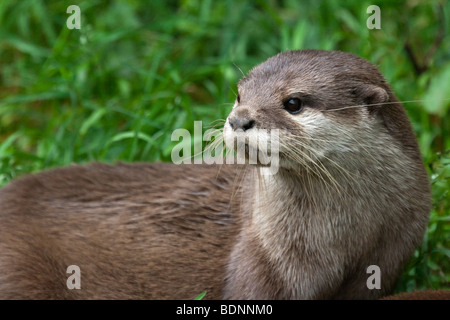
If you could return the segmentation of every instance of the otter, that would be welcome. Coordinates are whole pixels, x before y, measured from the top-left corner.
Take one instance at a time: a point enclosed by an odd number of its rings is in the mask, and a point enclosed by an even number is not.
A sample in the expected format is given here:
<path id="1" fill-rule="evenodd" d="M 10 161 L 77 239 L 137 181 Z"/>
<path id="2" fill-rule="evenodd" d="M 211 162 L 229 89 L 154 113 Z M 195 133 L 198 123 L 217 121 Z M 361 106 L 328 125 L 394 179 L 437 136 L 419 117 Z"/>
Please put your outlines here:
<path id="1" fill-rule="evenodd" d="M 238 84 L 238 96 L 223 128 L 223 138 L 230 151 L 237 151 L 236 139 L 245 137 L 245 158 L 258 147 L 249 138 L 256 136 L 262 141 L 269 141 L 269 133 L 279 129 L 278 153 L 279 162 L 276 172 L 260 161 L 255 164 L 176 165 L 169 163 L 134 163 L 74 165 L 20 177 L 0 190 L 0 299 L 192 299 L 206 290 L 205 299 L 376 299 L 389 294 L 425 232 L 430 208 L 430 187 L 417 142 L 405 110 L 378 69 L 371 63 L 350 53 L 318 50 L 284 51 L 255 67 Z M 68 266 L 77 265 L 80 271 L 80 289 L 68 289 Z M 380 288 L 368 287 L 368 266 L 380 268 Z"/>

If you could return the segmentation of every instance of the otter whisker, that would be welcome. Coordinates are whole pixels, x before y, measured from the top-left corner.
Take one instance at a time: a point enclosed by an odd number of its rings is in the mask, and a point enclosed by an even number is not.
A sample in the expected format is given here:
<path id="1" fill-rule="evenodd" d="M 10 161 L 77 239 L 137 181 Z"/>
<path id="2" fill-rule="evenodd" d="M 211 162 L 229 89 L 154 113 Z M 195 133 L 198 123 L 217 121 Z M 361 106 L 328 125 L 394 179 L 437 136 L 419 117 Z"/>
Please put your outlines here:
<path id="1" fill-rule="evenodd" d="M 342 134 L 353 141 L 363 149 L 367 152 L 364 153 L 368 155 L 376 162 L 374 163 L 379 163 L 379 161 L 373 156 L 369 149 L 373 147 L 373 144 L 372 146 L 368 146 L 363 144 L 351 134 L 343 129 L 337 127 L 334 129 L 338 131 Z M 307 135 L 306 139 L 309 139 L 313 141 L 322 141 L 328 143 L 333 143 L 333 140 L 327 140 L 323 139 L 319 140 L 320 139 L 310 137 Z M 342 139 L 341 137 L 340 140 L 337 136 L 336 139 L 336 143 L 343 144 Z M 336 165 L 337 165 L 337 163 L 324 155 L 327 159 L 331 161 Z M 361 177 L 356 175 L 356 179 L 360 179 Z M 347 170 L 348 175 L 354 175 L 349 172 Z M 349 149 L 353 149 L 352 146 L 348 146 Z M 303 136 L 298 138 L 304 139 L 305 137 Z M 342 146 L 346 147 L 345 145 Z M 370 148 L 368 149 L 366 147 Z"/>
<path id="2" fill-rule="evenodd" d="M 313 160 L 312 158 L 302 151 L 295 145 L 290 145 L 291 148 L 298 153 L 299 153 L 313 164 L 325 174 L 330 180 L 335 187 L 337 192 L 341 192 L 339 185 L 335 179 L 332 175 L 326 168 L 320 160 L 316 153 L 314 149 L 307 145 L 302 142 L 300 142 L 302 141 L 298 139 L 296 140 L 292 140 L 299 144 L 306 149 L 311 152 L 311 155 L 317 160 Z"/>
<path id="3" fill-rule="evenodd" d="M 294 167 L 293 169 L 296 173 L 300 180 L 304 181 L 305 178 L 307 182 L 305 185 L 307 189 L 305 190 L 309 190 L 308 195 L 308 199 L 311 200 L 314 208 L 318 207 L 318 201 L 314 195 L 318 192 L 313 188 L 318 184 L 313 181 L 313 175 L 320 179 L 318 180 L 323 182 L 324 187 L 329 193 L 332 189 L 332 186 L 324 179 L 320 173 L 315 170 L 317 169 L 311 169 L 306 161 L 300 157 L 295 157 L 299 154 L 295 153 L 293 154 L 287 154 L 287 156 L 291 158 L 295 163 L 299 163 L 299 165 L 306 169 L 306 173 L 300 171 L 298 167 Z M 313 174 L 308 174 L 308 170 Z M 302 150 L 299 152 L 303 154 Z M 299 161 L 298 159 L 302 159 Z M 340 195 L 340 193 L 337 194 Z"/>
<path id="4" fill-rule="evenodd" d="M 373 144 L 371 145 L 366 145 L 362 143 L 353 135 L 349 132 L 341 128 L 337 127 L 334 129 L 338 131 L 342 134 L 349 139 L 353 141 L 365 151 L 365 155 L 367 155 L 372 158 L 373 161 L 374 159 L 374 162 L 380 165 L 382 165 L 381 164 L 380 160 L 376 159 L 370 149 L 373 149 Z"/>
<path id="5" fill-rule="evenodd" d="M 344 147 L 349 148 L 347 149 L 352 149 L 353 146 L 350 141 L 342 141 L 342 137 L 334 137 L 332 136 L 325 138 L 310 137 L 306 132 L 305 135 L 300 137 L 303 140 L 309 140 L 315 142 L 321 142 L 331 144 L 336 144 L 338 143 Z M 348 135 L 347 137 L 351 139 L 355 142 L 362 147 L 368 148 L 373 147 L 373 145 L 367 144 L 362 143 L 361 141 L 357 140 L 349 133 L 344 132 L 343 133 Z"/>
<path id="6" fill-rule="evenodd" d="M 408 103 L 412 103 L 425 102 L 429 100 L 419 99 L 421 100 L 413 100 L 399 101 L 395 101 L 383 102 L 371 104 L 365 104 L 349 106 L 333 109 L 322 110 L 322 112 L 326 112 L 337 111 L 354 108 L 360 108 L 365 107 L 382 105 L 397 104 L 402 103 L 400 104 Z M 450 98 L 446 98 L 444 99 L 433 99 L 436 100 L 441 101 L 445 101 L 450 100 Z"/>
<path id="7" fill-rule="evenodd" d="M 319 172 L 312 169 L 307 163 L 304 159 L 305 158 L 312 164 L 320 171 L 324 173 L 325 175 L 335 187 L 335 188 L 340 194 L 340 190 L 339 185 L 332 175 L 326 169 L 320 161 L 315 161 L 300 149 L 298 148 L 294 145 L 288 145 L 288 146 L 291 150 L 296 151 L 292 154 L 288 154 L 294 158 L 294 161 L 297 161 L 298 163 L 302 163 L 305 167 L 310 169 L 313 172 L 326 184 L 328 184 L 326 180 L 324 178 Z"/>
<path id="8" fill-rule="evenodd" d="M 208 125 L 203 128 L 218 128 L 223 129 L 223 126 L 226 121 L 227 120 L 220 119 L 218 119 L 212 122 Z"/>
<path id="9" fill-rule="evenodd" d="M 244 78 L 245 76 L 245 75 L 241 68 L 235 63 L 233 61 L 233 64 L 241 73 Z"/>

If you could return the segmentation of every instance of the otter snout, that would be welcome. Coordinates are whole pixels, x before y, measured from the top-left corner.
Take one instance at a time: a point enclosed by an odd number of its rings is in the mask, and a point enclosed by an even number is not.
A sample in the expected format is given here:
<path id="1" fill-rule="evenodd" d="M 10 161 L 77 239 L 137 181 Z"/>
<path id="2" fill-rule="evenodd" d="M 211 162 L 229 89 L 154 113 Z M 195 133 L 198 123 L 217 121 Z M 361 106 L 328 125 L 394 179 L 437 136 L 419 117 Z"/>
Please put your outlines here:
<path id="1" fill-rule="evenodd" d="M 245 131 L 254 127 L 255 123 L 255 121 L 250 119 L 237 117 L 234 117 L 229 119 L 229 123 L 232 129 L 236 131 L 236 130 L 241 129 L 244 131 Z"/>
<path id="2" fill-rule="evenodd" d="M 241 129 L 242 131 L 246 131 L 254 127 L 255 127 L 256 121 L 251 115 L 248 109 L 243 107 L 238 108 L 240 109 L 234 110 L 233 110 L 228 118 L 228 121 L 231 128 L 235 131 Z"/>

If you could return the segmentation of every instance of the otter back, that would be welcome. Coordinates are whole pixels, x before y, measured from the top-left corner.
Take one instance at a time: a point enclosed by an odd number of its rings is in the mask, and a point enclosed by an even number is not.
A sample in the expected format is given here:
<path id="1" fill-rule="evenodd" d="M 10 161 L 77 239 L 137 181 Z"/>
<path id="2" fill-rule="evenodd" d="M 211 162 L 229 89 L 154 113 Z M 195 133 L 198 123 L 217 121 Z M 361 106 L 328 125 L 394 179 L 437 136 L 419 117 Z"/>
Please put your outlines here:
<path id="1" fill-rule="evenodd" d="M 116 166 L 94 164 L 87 166 L 73 166 L 27 176 L 0 190 L 0 299 L 27 299 L 192 299 L 205 290 L 208 298 L 221 298 L 226 260 L 236 233 L 236 217 L 232 215 L 231 187 L 235 179 L 233 167 L 223 167 L 218 177 L 218 167 L 197 165 L 178 166 L 169 164 L 120 164 Z M 66 283 L 69 276 L 66 272 L 69 265 L 77 265 L 81 272 L 81 290 L 69 290 Z"/>

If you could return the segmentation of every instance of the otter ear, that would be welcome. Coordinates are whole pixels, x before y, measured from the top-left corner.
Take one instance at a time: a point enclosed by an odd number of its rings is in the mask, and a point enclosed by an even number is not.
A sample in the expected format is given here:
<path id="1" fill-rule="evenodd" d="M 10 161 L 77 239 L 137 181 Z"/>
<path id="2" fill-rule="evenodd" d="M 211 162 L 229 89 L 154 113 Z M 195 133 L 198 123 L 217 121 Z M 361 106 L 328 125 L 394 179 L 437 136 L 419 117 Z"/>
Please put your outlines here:
<path id="1" fill-rule="evenodd" d="M 385 89 L 381 88 L 381 87 L 373 85 L 367 85 L 362 88 L 362 89 L 360 93 L 360 97 L 361 97 L 365 104 L 369 105 L 383 103 L 388 101 L 389 97 Z"/>
<path id="2" fill-rule="evenodd" d="M 381 106 L 378 105 L 389 101 L 389 96 L 385 89 L 381 87 L 373 85 L 366 85 L 362 87 L 359 93 L 360 98 L 363 104 L 367 106 L 370 114 L 373 114 L 377 112 Z"/>

